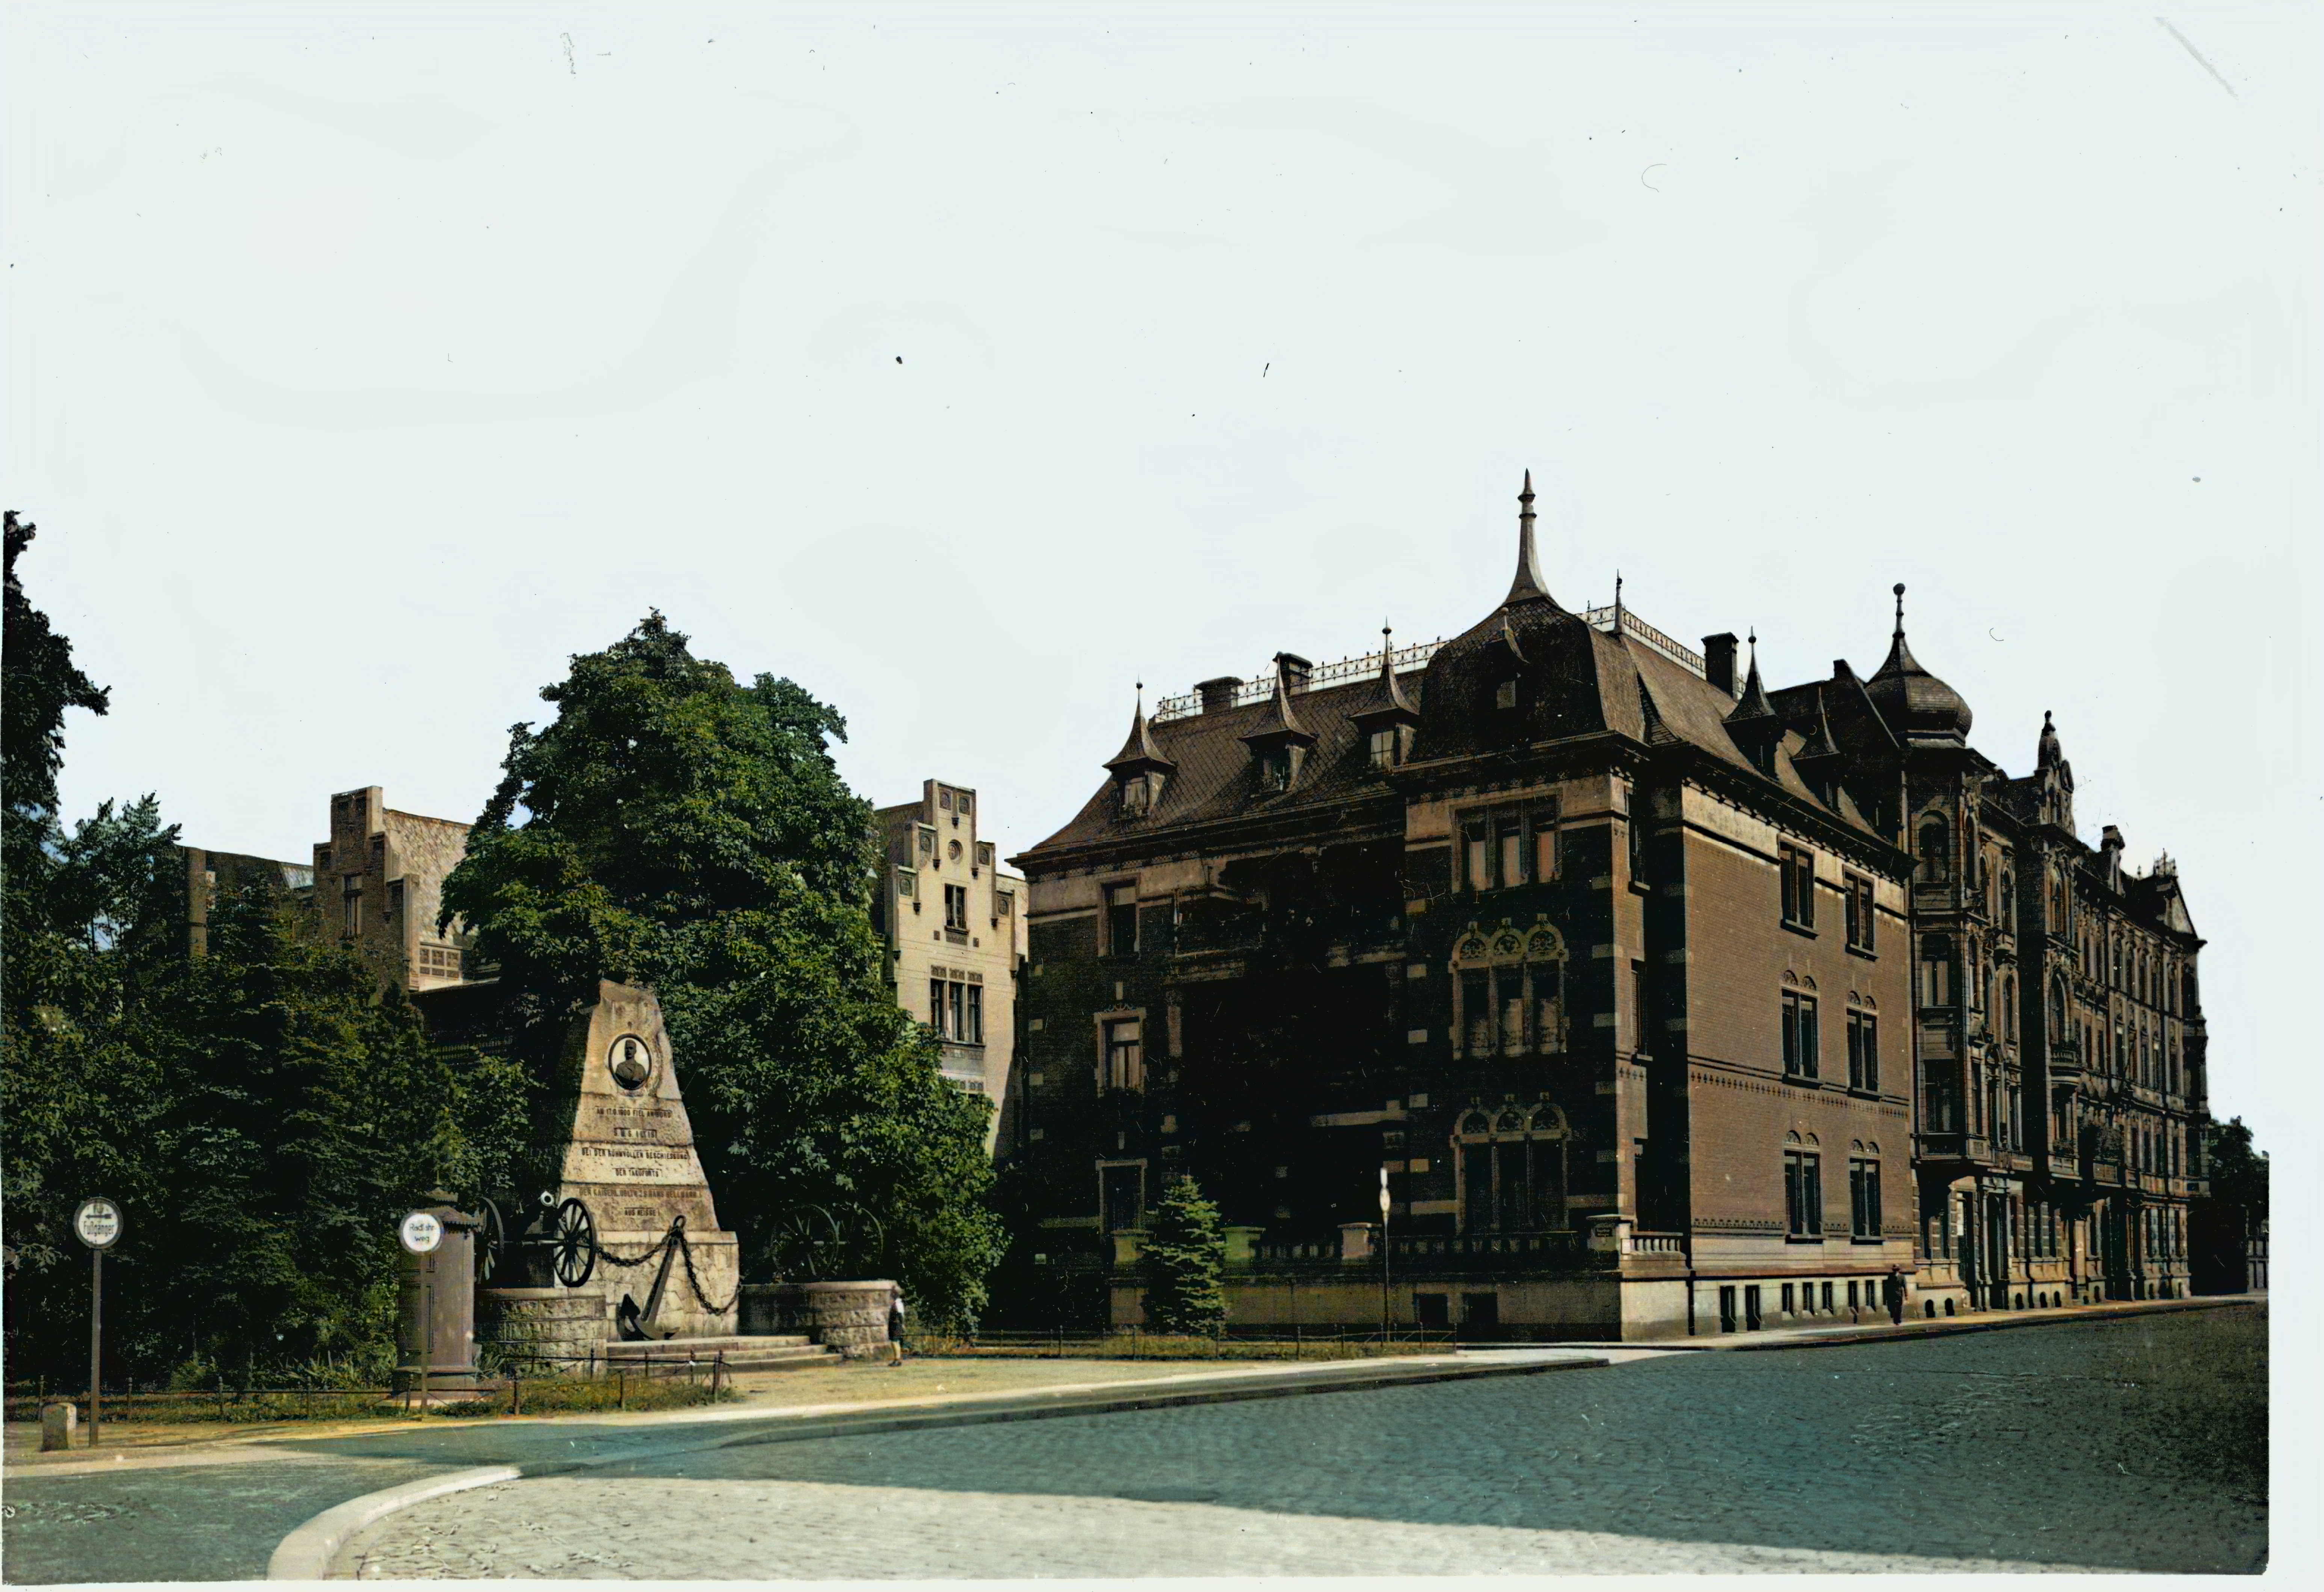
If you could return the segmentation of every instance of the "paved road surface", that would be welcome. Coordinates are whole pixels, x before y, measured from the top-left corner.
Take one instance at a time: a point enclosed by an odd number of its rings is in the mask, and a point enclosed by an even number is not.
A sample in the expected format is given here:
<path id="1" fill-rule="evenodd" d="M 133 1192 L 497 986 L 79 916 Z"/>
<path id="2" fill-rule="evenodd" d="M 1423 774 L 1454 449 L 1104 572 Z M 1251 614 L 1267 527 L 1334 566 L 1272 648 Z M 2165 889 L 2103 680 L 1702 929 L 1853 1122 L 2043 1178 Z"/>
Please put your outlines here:
<path id="1" fill-rule="evenodd" d="M 2139 1377 L 2135 1351 L 2218 1355 L 2222 1344 L 2263 1345 L 2264 1310 L 2251 1309 L 1784 1353 L 1675 1355 L 1562 1375 L 644 1457 L 580 1476 L 533 1478 L 403 1511 L 358 1538 L 350 1553 L 364 1576 L 779 1577 L 1444 1573 L 1578 1569 L 2082 1568 L 2246 1571 L 2264 1566 L 2266 1509 L 2218 1473 L 2208 1425 Z"/>

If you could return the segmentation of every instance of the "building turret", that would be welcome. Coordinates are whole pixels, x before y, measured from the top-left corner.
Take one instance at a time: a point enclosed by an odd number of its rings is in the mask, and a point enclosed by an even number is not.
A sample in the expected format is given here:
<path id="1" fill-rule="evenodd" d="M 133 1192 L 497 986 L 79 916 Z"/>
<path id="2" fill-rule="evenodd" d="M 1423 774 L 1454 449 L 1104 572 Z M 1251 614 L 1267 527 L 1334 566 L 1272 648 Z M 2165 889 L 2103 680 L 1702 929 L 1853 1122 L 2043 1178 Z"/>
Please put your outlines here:
<path id="1" fill-rule="evenodd" d="M 1925 670 L 1914 659 L 1906 642 L 1903 618 L 1904 583 L 1894 586 L 1896 607 L 1891 650 L 1882 666 L 1866 683 L 1866 692 L 1898 739 L 1907 745 L 1964 745 L 1973 717 L 1966 701 L 1946 683 Z"/>
<path id="2" fill-rule="evenodd" d="M 1176 771 L 1176 764 L 1161 754 L 1152 741 L 1148 720 L 1142 711 L 1142 680 L 1139 685 L 1132 725 L 1120 751 L 1104 764 L 1114 779 L 1121 812 L 1126 816 L 1141 816 L 1153 810 L 1170 774 Z"/>

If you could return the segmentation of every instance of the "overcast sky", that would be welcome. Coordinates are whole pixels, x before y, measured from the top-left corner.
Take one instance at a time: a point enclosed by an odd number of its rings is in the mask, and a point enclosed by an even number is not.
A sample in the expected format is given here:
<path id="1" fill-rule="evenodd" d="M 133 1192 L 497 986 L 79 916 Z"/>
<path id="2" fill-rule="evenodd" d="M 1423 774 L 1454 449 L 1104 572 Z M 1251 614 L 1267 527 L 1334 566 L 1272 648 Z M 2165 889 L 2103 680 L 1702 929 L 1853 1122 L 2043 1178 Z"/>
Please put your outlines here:
<path id="1" fill-rule="evenodd" d="M 473 819 L 538 688 L 656 608 L 738 672 L 790 675 L 847 716 L 846 776 L 884 803 L 933 775 L 977 787 L 1009 850 L 1061 826 L 1100 780 L 1132 703 L 1294 650 L 1319 661 L 1465 628 L 1506 589 L 1519 474 L 1536 471 L 1549 583 L 1569 606 L 1612 595 L 1677 637 L 1757 625 L 1770 685 L 1880 662 L 1899 578 L 1916 654 L 1969 699 L 1983 751 L 2023 773 L 2048 708 L 2078 773 L 2084 836 L 2117 822 L 2137 864 L 2171 850 L 2202 931 L 2218 1114 L 2314 1108 L 2313 987 L 2319 249 L 2319 8 L 2082 6 L 1057 8 L 16 5 L 0 14 L 0 173 L 5 173 L 6 500 L 42 528 L 22 577 L 114 703 L 69 725 L 67 811 L 152 790 L 193 844 L 305 859 L 333 791 L 378 782 L 396 808 Z"/>

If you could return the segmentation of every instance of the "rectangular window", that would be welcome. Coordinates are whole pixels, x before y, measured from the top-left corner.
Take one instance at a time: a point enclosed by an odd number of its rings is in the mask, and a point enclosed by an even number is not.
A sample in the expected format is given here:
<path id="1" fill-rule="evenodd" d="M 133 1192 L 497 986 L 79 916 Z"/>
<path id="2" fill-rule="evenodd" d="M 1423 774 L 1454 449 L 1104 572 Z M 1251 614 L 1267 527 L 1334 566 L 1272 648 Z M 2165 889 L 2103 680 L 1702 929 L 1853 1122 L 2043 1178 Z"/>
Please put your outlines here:
<path id="1" fill-rule="evenodd" d="M 1516 884 L 1524 881 L 1524 840 L 1522 821 L 1515 816 L 1499 819 L 1498 835 L 1499 881 L 1504 886 Z"/>
<path id="2" fill-rule="evenodd" d="M 362 926 L 361 900 L 363 875 L 345 875 L 343 881 L 343 928 L 349 933 L 359 932 Z"/>
<path id="3" fill-rule="evenodd" d="M 1849 1088 L 1861 1092 L 1877 1093 L 1879 1083 L 1876 1015 L 1859 1012 L 1849 1012 L 1847 1030 Z"/>
<path id="4" fill-rule="evenodd" d="M 1878 1239 L 1881 1235 L 1881 1200 L 1878 1162 L 1867 1159 L 1850 1159 L 1849 1169 L 1852 1236 L 1861 1239 Z"/>
<path id="5" fill-rule="evenodd" d="M 964 932 L 968 926 L 968 893 L 965 886 L 947 884 L 945 888 L 945 926 L 948 930 Z"/>
<path id="6" fill-rule="evenodd" d="M 929 983 L 929 1023 L 941 1034 L 945 1034 L 946 982 L 941 979 L 931 979 Z"/>
<path id="7" fill-rule="evenodd" d="M 983 1041 L 982 990 L 981 985 L 965 986 L 964 1026 L 960 1037 L 964 1043 L 982 1044 Z"/>
<path id="8" fill-rule="evenodd" d="M 1103 893 L 1108 955 L 1119 958 L 1134 957 L 1138 949 L 1138 916 L 1135 884 L 1106 885 Z"/>
<path id="9" fill-rule="evenodd" d="M 1795 1284 L 1786 1283 L 1782 1285 L 1782 1295 L 1781 1312 L 1787 1316 L 1795 1313 Z"/>
<path id="10" fill-rule="evenodd" d="M 1745 1329 L 1750 1331 L 1759 1331 L 1762 1326 L 1761 1287 L 1757 1284 L 1746 1284 L 1744 1290 L 1745 1315 Z"/>
<path id="11" fill-rule="evenodd" d="M 1787 990 L 1782 994 L 1782 1035 L 1784 1076 L 1811 1081 L 1820 1077 L 1819 1045 L 1815 998 Z"/>
<path id="12" fill-rule="evenodd" d="M 1834 1312 L 1834 1300 L 1833 1282 L 1825 1280 L 1821 1285 L 1821 1307 L 1825 1313 Z"/>
<path id="13" fill-rule="evenodd" d="M 1786 1150 L 1784 1162 L 1787 1233 L 1793 1237 L 1817 1237 L 1821 1236 L 1821 1202 L 1819 1157 L 1815 1152 Z"/>
<path id="14" fill-rule="evenodd" d="M 947 1024 L 946 1031 L 947 1036 L 956 1041 L 964 1040 L 966 1035 L 965 1011 L 965 985 L 954 982 L 948 986 Z"/>
<path id="15" fill-rule="evenodd" d="M 1535 879 L 1545 882 L 1556 878 L 1560 871 L 1557 810 L 1553 807 L 1545 812 L 1537 812 L 1533 820 L 1533 866 Z"/>
<path id="16" fill-rule="evenodd" d="M 1799 847 L 1785 845 L 1778 847 L 1778 864 L 1782 887 L 1782 916 L 1784 921 L 1803 927 L 1812 927 L 1814 921 L 1814 873 L 1812 854 Z"/>
<path id="17" fill-rule="evenodd" d="M 1490 851 L 1486 826 L 1482 821 L 1474 821 L 1464 827 L 1463 834 L 1464 884 L 1470 891 L 1493 888 Z"/>
<path id="18" fill-rule="evenodd" d="M 1875 913 L 1872 883 L 1868 878 L 1848 874 L 1844 876 L 1846 906 L 1846 934 L 1848 947 L 1868 954 L 1876 949 Z"/>
<path id="19" fill-rule="evenodd" d="M 1116 1090 L 1135 1090 L 1142 1088 L 1142 1048 L 1139 1022 L 1135 1019 L 1109 1021 L 1103 1025 L 1106 1088 Z"/>
<path id="20" fill-rule="evenodd" d="M 1368 743 L 1370 763 L 1375 767 L 1386 768 L 1395 765 L 1397 733 L 1394 727 L 1370 731 Z"/>

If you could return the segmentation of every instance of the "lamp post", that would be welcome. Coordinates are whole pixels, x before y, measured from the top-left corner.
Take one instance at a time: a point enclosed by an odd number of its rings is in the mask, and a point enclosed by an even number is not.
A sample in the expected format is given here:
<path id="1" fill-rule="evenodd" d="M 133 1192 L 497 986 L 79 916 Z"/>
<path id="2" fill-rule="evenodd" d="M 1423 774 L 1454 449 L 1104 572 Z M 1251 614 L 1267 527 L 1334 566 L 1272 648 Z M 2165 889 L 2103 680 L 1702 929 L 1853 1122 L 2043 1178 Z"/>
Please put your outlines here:
<path id="1" fill-rule="evenodd" d="M 1379 1174 L 1379 1203 L 1381 1219 L 1381 1301 L 1383 1347 L 1387 1345 L 1389 1329 L 1389 1273 L 1390 1267 L 1388 1226 L 1390 1208 L 1390 1197 L 1388 1167 L 1383 1163 Z"/>

